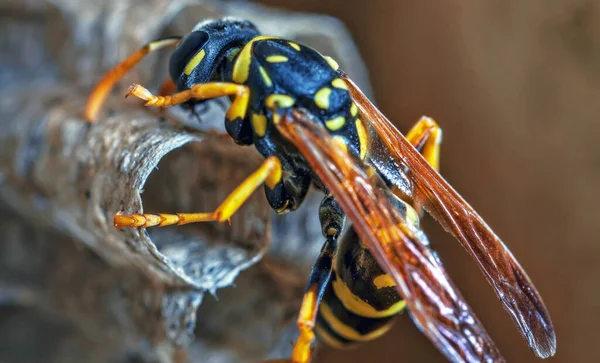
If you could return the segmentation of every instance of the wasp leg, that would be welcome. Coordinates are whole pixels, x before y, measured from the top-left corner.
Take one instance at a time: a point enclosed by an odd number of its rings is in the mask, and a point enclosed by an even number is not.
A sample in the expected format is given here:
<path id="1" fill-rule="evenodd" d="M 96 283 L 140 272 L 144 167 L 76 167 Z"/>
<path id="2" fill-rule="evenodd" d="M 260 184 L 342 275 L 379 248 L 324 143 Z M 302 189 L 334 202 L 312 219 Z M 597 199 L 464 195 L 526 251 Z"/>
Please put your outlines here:
<path id="1" fill-rule="evenodd" d="M 312 269 L 300 310 L 297 322 L 300 334 L 294 346 L 292 353 L 292 363 L 306 363 L 310 361 L 311 353 L 311 345 L 315 338 L 314 329 L 320 302 L 329 283 L 331 275 L 333 261 L 337 247 L 337 240 L 342 230 L 345 220 L 345 215 L 335 200 L 331 196 L 326 196 L 321 203 L 319 214 L 323 232 L 326 238 L 326 240 L 316 261 Z"/>
<path id="2" fill-rule="evenodd" d="M 236 96 L 227 112 L 226 116 L 228 120 L 234 120 L 237 118 L 244 118 L 247 109 L 250 92 L 247 86 L 224 82 L 210 82 L 208 83 L 194 85 L 191 89 L 182 91 L 169 96 L 158 96 L 154 95 L 144 87 L 136 84 L 131 86 L 127 95 L 133 95 L 146 101 L 146 106 L 168 107 L 180 104 L 192 99 L 210 99 L 225 96 Z"/>
<path id="3" fill-rule="evenodd" d="M 434 169 L 439 172 L 440 153 L 442 138 L 442 130 L 432 118 L 426 117 L 422 117 L 411 129 L 406 135 L 407 140 L 417 149 Z M 423 201 L 418 197 L 412 199 L 411 203 L 420 218 L 423 216 Z"/>
<path id="4" fill-rule="evenodd" d="M 337 236 L 328 236 L 328 237 L 312 269 L 308 285 L 304 295 L 297 322 L 300 334 L 294 346 L 292 353 L 292 363 L 309 363 L 311 355 L 311 345 L 315 338 L 314 329 L 319 305 L 330 279 L 334 253 L 335 255 Z"/>
<path id="5" fill-rule="evenodd" d="M 439 172 L 440 151 L 442 139 L 442 130 L 432 118 L 426 117 L 422 117 L 411 129 L 406 135 L 407 140 L 418 150 L 435 170 Z"/>
<path id="6" fill-rule="evenodd" d="M 208 213 L 188 213 L 166 214 L 141 214 L 119 215 L 114 215 L 114 224 L 116 228 L 127 227 L 137 227 L 164 226 L 176 224 L 181 225 L 191 223 L 213 221 L 223 222 L 230 220 L 231 217 L 260 185 L 264 183 L 267 187 L 272 188 L 280 182 L 282 175 L 281 162 L 277 157 L 271 156 L 265 160 L 261 166 L 252 174 L 245 179 L 220 205 L 215 211 Z"/>
<path id="7" fill-rule="evenodd" d="M 207 83 L 194 85 L 190 89 L 166 96 L 158 96 L 153 94 L 141 85 L 131 85 L 128 95 L 133 95 L 146 101 L 146 106 L 168 107 L 180 104 L 192 99 L 211 99 L 226 96 L 235 96 L 226 114 L 226 127 L 227 131 L 236 142 L 244 144 L 249 144 L 245 139 L 248 132 L 244 127 L 248 127 L 248 123 L 244 122 L 249 100 L 250 92 L 247 86 L 232 83 L 222 82 L 211 82 Z"/>
<path id="8" fill-rule="evenodd" d="M 100 82 L 96 86 L 88 98 L 85 109 L 85 119 L 90 122 L 94 122 L 101 107 L 115 83 L 117 82 L 144 57 L 152 51 L 160 49 L 167 46 L 177 45 L 180 41 L 182 37 L 166 37 L 149 42 L 144 46 L 107 72 Z"/>

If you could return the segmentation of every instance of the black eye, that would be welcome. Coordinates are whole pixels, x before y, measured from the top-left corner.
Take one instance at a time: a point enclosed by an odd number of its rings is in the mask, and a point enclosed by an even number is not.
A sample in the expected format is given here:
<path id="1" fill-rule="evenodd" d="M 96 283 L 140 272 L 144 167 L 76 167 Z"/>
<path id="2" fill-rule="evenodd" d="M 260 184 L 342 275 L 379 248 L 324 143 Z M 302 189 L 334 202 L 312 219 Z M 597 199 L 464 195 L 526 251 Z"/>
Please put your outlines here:
<path id="1" fill-rule="evenodd" d="M 208 34 L 203 31 L 194 31 L 184 37 L 183 39 L 171 56 L 169 64 L 169 72 L 172 79 L 176 82 L 184 68 L 192 57 L 197 54 L 207 41 L 208 39 Z"/>

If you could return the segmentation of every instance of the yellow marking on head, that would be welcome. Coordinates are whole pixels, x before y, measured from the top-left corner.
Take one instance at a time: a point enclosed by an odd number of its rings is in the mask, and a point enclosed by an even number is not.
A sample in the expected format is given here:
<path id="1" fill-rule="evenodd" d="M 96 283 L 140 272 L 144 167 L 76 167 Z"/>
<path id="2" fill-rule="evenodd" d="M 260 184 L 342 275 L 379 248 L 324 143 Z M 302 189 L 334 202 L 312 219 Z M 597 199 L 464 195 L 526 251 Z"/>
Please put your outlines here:
<path id="1" fill-rule="evenodd" d="M 368 139 L 366 131 L 363 124 L 361 120 L 357 118 L 355 121 L 355 125 L 359 141 L 360 151 L 360 158 L 361 160 L 365 158 L 368 150 Z"/>
<path id="2" fill-rule="evenodd" d="M 332 90 L 331 89 L 327 87 L 323 87 L 315 93 L 314 98 L 315 104 L 320 108 L 325 110 L 329 108 L 329 98 L 332 92 Z"/>
<path id="3" fill-rule="evenodd" d="M 324 320 L 328 323 L 329 327 L 343 338 L 354 341 L 371 341 L 384 334 L 391 328 L 391 324 L 387 324 L 364 335 L 359 332 L 338 319 L 325 301 L 322 301 L 320 307 L 320 313 Z"/>
<path id="4" fill-rule="evenodd" d="M 392 287 L 396 286 L 396 283 L 389 274 L 383 274 L 378 276 L 373 279 L 373 284 L 378 288 L 376 289 L 380 289 L 388 287 Z"/>
<path id="5" fill-rule="evenodd" d="M 353 101 L 350 108 L 351 115 L 354 117 L 358 114 L 358 111 L 357 106 Z"/>
<path id="6" fill-rule="evenodd" d="M 251 120 L 254 131 L 255 132 L 257 136 L 262 137 L 265 135 L 266 131 L 267 123 L 267 119 L 265 115 L 257 114 L 252 113 L 252 117 Z"/>
<path id="7" fill-rule="evenodd" d="M 300 51 L 301 50 L 300 46 L 297 43 L 289 41 L 288 44 L 297 51 Z"/>
<path id="8" fill-rule="evenodd" d="M 325 121 L 326 126 L 329 130 L 334 131 L 338 130 L 344 126 L 345 122 L 345 117 L 343 116 L 339 116 L 332 119 Z"/>
<path id="9" fill-rule="evenodd" d="M 314 329 L 316 334 L 319 338 L 322 341 L 327 345 L 332 348 L 341 349 L 345 347 L 344 343 L 340 341 L 333 336 L 329 334 L 326 330 L 322 328 L 317 324 Z"/>
<path id="10" fill-rule="evenodd" d="M 363 317 L 374 318 L 380 318 L 392 316 L 397 314 L 405 308 L 406 304 L 406 300 L 401 300 L 391 306 L 387 309 L 380 311 L 376 309 L 352 293 L 348 287 L 339 279 L 335 279 L 332 284 L 335 295 L 340 299 L 346 309 L 355 314 Z"/>
<path id="11" fill-rule="evenodd" d="M 266 70 L 261 66 L 259 66 L 259 71 L 262 77 L 264 82 L 267 87 L 271 87 L 272 85 L 272 81 Z"/>
<path id="12" fill-rule="evenodd" d="M 338 70 L 339 68 L 339 64 L 332 58 L 328 56 L 324 56 L 324 58 L 327 62 L 334 70 Z"/>
<path id="13" fill-rule="evenodd" d="M 247 79 L 249 75 L 250 65 L 253 57 L 252 50 L 254 45 L 257 41 L 271 39 L 277 39 L 276 37 L 270 36 L 258 36 L 254 38 L 243 47 L 234 63 L 232 73 L 232 77 L 234 82 L 239 84 L 243 84 Z"/>
<path id="14" fill-rule="evenodd" d="M 295 104 L 295 100 L 291 96 L 280 94 L 272 94 L 267 97 L 265 101 L 265 105 L 269 108 L 273 110 L 277 108 L 287 108 L 291 107 Z"/>
<path id="15" fill-rule="evenodd" d="M 289 59 L 285 56 L 281 55 L 273 55 L 266 57 L 266 61 L 270 63 L 276 63 L 287 62 L 288 60 Z"/>
<path id="16" fill-rule="evenodd" d="M 339 78 L 335 78 L 331 83 L 335 88 L 344 89 L 344 90 L 348 90 L 348 87 L 346 83 L 343 79 Z"/>
<path id="17" fill-rule="evenodd" d="M 194 69 L 198 66 L 204 57 L 205 57 L 206 53 L 204 49 L 203 49 L 195 55 L 187 64 L 184 69 L 184 75 L 189 76 Z"/>
<path id="18" fill-rule="evenodd" d="M 346 140 L 343 136 L 337 135 L 335 136 L 333 136 L 333 141 L 342 148 L 345 153 L 348 153 L 348 150 Z"/>

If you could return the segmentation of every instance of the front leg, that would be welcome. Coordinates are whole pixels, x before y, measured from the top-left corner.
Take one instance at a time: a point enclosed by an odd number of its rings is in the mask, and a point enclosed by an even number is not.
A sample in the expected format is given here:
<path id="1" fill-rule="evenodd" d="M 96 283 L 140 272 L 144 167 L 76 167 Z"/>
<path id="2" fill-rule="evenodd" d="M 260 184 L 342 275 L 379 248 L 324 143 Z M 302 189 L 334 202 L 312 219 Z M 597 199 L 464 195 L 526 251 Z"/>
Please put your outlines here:
<path id="1" fill-rule="evenodd" d="M 130 88 L 127 96 L 132 95 L 137 97 L 146 101 L 146 106 L 168 107 L 181 104 L 193 99 L 203 100 L 217 98 L 225 96 L 233 96 L 234 98 L 226 114 L 225 128 L 236 143 L 247 145 L 252 143 L 250 124 L 246 120 L 250 94 L 250 89 L 246 86 L 233 83 L 223 82 L 208 82 L 210 83 L 198 84 L 193 86 L 188 90 L 165 96 L 155 95 L 141 85 L 134 84 Z"/>

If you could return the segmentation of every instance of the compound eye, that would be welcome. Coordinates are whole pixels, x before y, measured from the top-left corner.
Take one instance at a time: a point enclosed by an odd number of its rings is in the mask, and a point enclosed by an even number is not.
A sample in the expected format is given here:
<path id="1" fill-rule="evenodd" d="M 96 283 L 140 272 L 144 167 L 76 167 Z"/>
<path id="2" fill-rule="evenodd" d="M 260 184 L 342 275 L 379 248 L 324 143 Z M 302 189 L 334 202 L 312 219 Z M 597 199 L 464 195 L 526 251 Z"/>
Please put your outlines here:
<path id="1" fill-rule="evenodd" d="M 169 74 L 174 81 L 177 81 L 184 70 L 189 61 L 198 53 L 208 40 L 208 34 L 203 31 L 194 31 L 184 37 L 171 56 L 169 66 Z"/>

